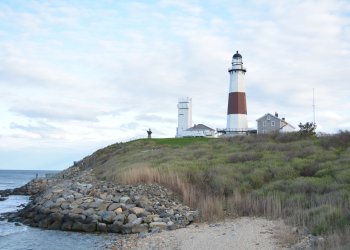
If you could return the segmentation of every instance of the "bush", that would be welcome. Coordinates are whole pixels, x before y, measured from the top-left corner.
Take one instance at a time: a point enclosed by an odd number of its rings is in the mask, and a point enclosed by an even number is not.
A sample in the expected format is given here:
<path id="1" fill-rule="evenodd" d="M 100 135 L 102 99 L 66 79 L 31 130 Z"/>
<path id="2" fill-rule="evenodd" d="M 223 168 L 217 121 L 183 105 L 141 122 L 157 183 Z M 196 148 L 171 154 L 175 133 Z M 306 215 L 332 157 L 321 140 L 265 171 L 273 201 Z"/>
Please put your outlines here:
<path id="1" fill-rule="evenodd" d="M 229 162 L 232 163 L 242 163 L 248 161 L 256 161 L 260 160 L 263 156 L 263 154 L 262 153 L 252 152 L 248 152 L 246 153 L 237 153 L 229 157 Z"/>
<path id="2" fill-rule="evenodd" d="M 301 123 L 298 125 L 300 129 L 299 131 L 299 135 L 303 137 L 315 136 L 316 134 L 315 130 L 316 132 L 317 125 L 315 123 L 309 122 L 307 122 L 304 124 Z"/>
<path id="3" fill-rule="evenodd" d="M 319 138 L 319 143 L 323 148 L 328 149 L 332 147 L 336 148 L 340 148 L 344 149 L 350 146 L 350 132 L 348 131 L 339 131 L 339 133 L 334 135 L 324 135 L 320 137 Z"/>

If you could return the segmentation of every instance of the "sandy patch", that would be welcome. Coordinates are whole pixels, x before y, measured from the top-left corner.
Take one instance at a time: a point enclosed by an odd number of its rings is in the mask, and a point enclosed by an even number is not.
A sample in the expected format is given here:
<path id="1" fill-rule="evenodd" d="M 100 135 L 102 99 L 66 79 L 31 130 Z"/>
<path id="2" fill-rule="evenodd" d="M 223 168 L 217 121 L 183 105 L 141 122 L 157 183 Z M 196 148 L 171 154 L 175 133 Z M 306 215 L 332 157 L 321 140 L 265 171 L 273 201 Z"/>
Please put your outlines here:
<path id="1" fill-rule="evenodd" d="M 297 237 L 293 234 L 292 229 L 284 224 L 281 220 L 275 221 L 260 218 L 242 217 L 244 218 L 229 219 L 224 222 L 212 224 L 193 224 L 185 228 L 172 231 L 165 231 L 139 239 L 136 235 L 128 239 L 125 238 L 123 242 L 118 242 L 113 249 L 148 250 L 162 249 L 173 250 L 211 250 L 215 249 L 226 250 L 230 249 L 241 250 L 241 249 L 272 250 L 291 249 L 291 245 L 296 243 Z"/>

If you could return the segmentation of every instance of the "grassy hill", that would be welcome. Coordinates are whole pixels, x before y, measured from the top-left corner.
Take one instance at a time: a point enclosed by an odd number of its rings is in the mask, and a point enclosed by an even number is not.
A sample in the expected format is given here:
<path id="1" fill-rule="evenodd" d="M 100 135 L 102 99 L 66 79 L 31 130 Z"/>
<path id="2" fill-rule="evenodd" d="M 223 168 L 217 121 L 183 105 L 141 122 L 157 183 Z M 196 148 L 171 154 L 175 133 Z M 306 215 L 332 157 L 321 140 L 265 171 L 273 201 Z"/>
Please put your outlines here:
<path id="1" fill-rule="evenodd" d="M 338 241 L 349 241 L 350 215 L 350 132 L 341 132 L 337 134 L 317 137 L 302 137 L 295 133 L 288 134 L 256 135 L 221 139 L 194 138 L 152 139 L 143 139 L 125 143 L 117 143 L 100 150 L 89 156 L 89 161 L 94 163 L 93 170 L 97 178 L 131 184 L 157 182 L 170 188 L 177 192 L 189 206 L 199 208 L 203 220 L 221 219 L 225 216 L 238 216 L 247 215 L 266 216 L 272 218 L 283 218 L 288 223 L 305 229 L 314 235 L 327 234 L 333 234 Z"/>

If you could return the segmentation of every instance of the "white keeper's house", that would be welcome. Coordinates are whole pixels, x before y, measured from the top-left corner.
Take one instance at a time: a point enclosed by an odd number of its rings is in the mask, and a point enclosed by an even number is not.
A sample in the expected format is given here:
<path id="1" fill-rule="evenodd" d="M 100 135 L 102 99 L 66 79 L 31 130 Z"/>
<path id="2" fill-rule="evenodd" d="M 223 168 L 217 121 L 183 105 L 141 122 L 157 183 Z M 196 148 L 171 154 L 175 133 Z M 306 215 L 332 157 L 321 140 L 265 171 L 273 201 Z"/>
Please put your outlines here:
<path id="1" fill-rule="evenodd" d="M 279 118 L 277 113 L 275 113 L 275 115 L 268 113 L 256 120 L 257 122 L 257 133 L 259 134 L 263 134 L 276 132 L 280 132 L 284 133 L 285 132 L 293 132 L 295 131 L 295 127 L 288 123 L 285 119 L 286 118 Z"/>

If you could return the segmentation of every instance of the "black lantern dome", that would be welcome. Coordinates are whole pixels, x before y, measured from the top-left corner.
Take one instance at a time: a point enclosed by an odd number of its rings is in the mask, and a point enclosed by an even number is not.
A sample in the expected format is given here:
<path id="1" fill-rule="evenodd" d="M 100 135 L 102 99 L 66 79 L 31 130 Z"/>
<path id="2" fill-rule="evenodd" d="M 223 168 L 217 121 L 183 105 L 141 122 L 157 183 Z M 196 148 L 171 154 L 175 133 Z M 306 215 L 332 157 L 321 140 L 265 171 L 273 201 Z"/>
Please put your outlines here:
<path id="1" fill-rule="evenodd" d="M 239 52 L 237 50 L 236 52 L 233 56 L 233 58 L 242 58 L 241 54 L 237 53 Z"/>

